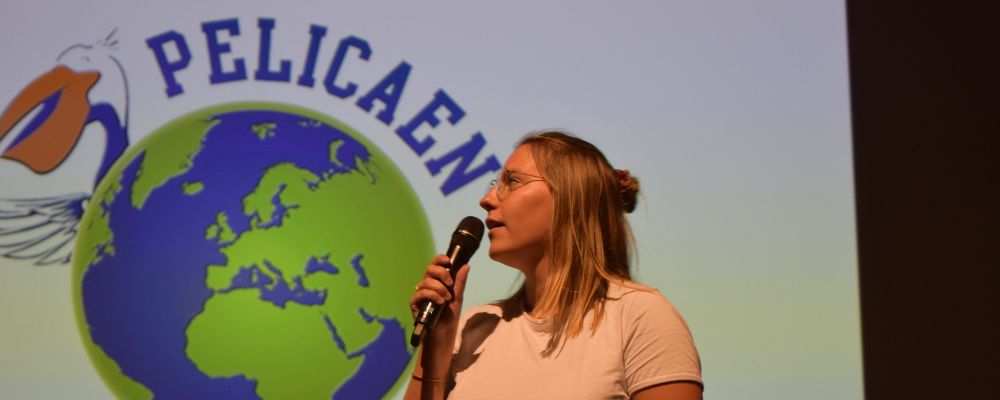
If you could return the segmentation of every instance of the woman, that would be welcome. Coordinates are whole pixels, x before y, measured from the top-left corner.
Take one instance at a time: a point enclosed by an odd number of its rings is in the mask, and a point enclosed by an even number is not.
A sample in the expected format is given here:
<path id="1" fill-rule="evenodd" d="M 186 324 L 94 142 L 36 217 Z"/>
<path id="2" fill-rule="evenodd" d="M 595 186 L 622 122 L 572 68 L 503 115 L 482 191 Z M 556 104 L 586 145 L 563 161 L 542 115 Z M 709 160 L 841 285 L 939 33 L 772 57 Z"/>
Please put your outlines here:
<path id="1" fill-rule="evenodd" d="M 434 330 L 426 337 L 406 395 L 407 399 L 483 399 L 581 399 L 616 398 L 649 399 L 701 399 L 700 362 L 686 324 L 666 299 L 655 290 L 631 282 L 628 268 L 632 238 L 625 214 L 634 210 L 639 183 L 625 171 L 614 170 L 600 151 L 586 141 L 558 132 L 547 132 L 529 136 L 520 143 L 480 204 L 488 213 L 486 224 L 489 231 L 491 258 L 521 271 L 525 281 L 518 293 L 499 303 L 475 307 L 459 319 L 469 266 L 461 266 L 453 282 L 446 268 L 448 258 L 440 254 L 432 261 L 410 301 L 411 309 L 427 300 L 440 304 L 448 302 Z"/>

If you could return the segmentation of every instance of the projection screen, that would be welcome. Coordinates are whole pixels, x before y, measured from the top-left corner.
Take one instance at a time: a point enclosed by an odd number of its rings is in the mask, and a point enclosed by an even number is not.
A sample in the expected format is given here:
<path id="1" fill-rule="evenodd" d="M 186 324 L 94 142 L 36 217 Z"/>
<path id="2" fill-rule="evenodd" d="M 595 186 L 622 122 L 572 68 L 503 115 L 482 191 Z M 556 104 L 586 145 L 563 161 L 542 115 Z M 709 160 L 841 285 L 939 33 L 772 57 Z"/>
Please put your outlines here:
<path id="1" fill-rule="evenodd" d="M 412 363 L 410 349 L 377 363 L 390 332 L 411 329 L 406 300 L 431 255 L 443 251 L 457 222 L 466 215 L 485 217 L 478 203 L 518 140 L 530 132 L 549 128 L 570 132 L 599 146 L 616 168 L 627 169 L 642 182 L 639 203 L 630 220 L 638 246 L 632 272 L 638 281 L 660 290 L 685 316 L 700 354 L 707 399 L 861 399 L 862 383 L 844 4 L 839 1 L 423 2 L 289 1 L 97 1 L 6 2 L 0 15 L 0 48 L 6 57 L 0 89 L 0 307 L 0 398 L 170 398 L 168 369 L 199 379 L 239 382 L 253 388 L 238 398 L 400 398 Z M 474 257 L 465 307 L 505 298 L 518 286 L 518 273 L 480 252 Z M 313 127 L 339 132 L 335 141 L 284 145 L 288 131 Z M 254 151 L 203 133 L 224 126 L 243 128 Z M 354 245 L 352 249 L 312 254 L 297 270 L 287 265 L 301 246 Z M 253 233 L 286 228 L 306 226 L 282 241 L 241 243 Z M 229 198 L 226 208 L 207 210 L 183 202 Z M 314 155 L 331 165 L 329 176 L 303 166 Z M 191 262 L 208 244 L 216 250 L 204 263 Z M 172 234 L 190 225 L 197 227 L 180 242 Z M 154 214 L 157 222 L 137 223 L 144 212 Z M 252 319 L 226 319 L 226 309 Z M 169 360 L 151 365 L 162 351 Z M 384 236 L 392 246 L 375 246 Z"/>

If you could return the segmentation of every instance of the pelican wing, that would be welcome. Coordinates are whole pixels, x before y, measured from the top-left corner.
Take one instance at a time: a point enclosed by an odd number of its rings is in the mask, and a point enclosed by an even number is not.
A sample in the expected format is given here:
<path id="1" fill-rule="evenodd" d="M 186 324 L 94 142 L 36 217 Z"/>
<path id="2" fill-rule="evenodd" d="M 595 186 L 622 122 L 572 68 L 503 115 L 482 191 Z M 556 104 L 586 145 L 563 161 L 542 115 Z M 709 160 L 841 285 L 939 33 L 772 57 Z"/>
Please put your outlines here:
<path id="1" fill-rule="evenodd" d="M 28 199 L 0 199 L 0 256 L 12 259 L 33 261 L 36 266 L 69 263 L 85 202 L 90 198 L 85 192 L 68 195 Z"/>

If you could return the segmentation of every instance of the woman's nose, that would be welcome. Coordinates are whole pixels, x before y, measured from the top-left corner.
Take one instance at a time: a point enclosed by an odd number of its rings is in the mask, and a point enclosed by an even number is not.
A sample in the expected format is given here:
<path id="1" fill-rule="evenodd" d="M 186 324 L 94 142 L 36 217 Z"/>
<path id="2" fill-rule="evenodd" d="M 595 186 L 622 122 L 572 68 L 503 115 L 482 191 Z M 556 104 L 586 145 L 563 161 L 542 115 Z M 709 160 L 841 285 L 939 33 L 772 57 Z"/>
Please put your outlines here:
<path id="1" fill-rule="evenodd" d="M 487 192 L 480 200 L 479 203 L 480 207 L 487 211 L 490 211 L 497 208 L 499 201 L 497 197 L 495 188 L 490 188 Z"/>

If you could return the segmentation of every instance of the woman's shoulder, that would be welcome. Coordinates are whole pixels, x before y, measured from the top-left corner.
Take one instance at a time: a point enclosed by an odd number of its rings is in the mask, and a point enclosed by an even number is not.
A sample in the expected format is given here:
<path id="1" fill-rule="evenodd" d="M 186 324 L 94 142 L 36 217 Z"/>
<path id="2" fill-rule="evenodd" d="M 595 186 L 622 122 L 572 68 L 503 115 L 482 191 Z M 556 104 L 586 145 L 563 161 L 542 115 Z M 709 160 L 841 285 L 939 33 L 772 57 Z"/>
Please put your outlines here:
<path id="1" fill-rule="evenodd" d="M 611 281 L 609 285 L 606 298 L 610 300 L 633 299 L 644 299 L 646 300 L 660 298 L 666 300 L 657 288 L 644 285 L 640 283 L 632 281 L 621 281 L 617 282 Z"/>
<path id="2" fill-rule="evenodd" d="M 623 313 L 638 313 L 643 314 L 651 311 L 656 312 L 664 312 L 668 314 L 676 314 L 674 307 L 666 297 L 656 288 L 648 286 L 632 281 L 625 281 L 621 282 L 612 282 L 609 287 L 605 305 L 611 307 L 620 308 Z"/>

